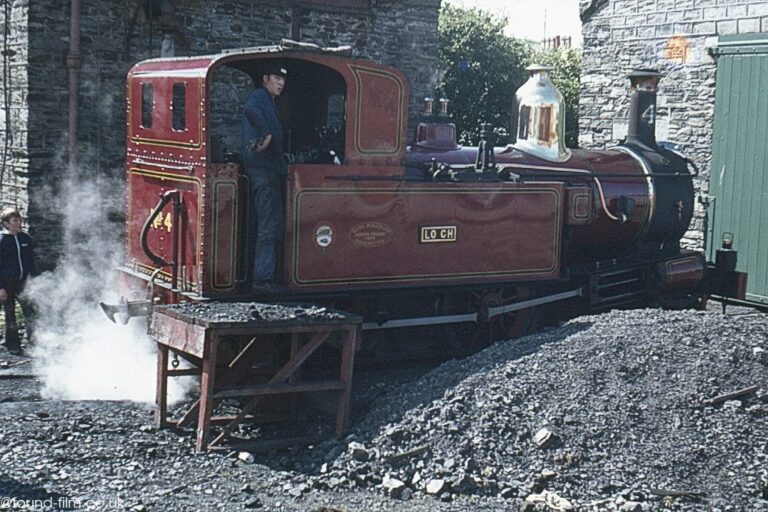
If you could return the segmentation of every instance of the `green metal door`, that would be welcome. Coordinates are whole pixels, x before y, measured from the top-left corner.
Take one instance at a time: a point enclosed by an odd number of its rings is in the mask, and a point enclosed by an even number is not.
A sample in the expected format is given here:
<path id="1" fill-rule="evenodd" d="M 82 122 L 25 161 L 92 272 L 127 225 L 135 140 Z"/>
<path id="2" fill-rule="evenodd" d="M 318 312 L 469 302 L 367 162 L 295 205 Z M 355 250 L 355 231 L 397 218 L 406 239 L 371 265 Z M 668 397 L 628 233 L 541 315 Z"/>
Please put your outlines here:
<path id="1" fill-rule="evenodd" d="M 721 37 L 715 53 L 717 57 L 715 116 L 710 183 L 710 204 L 707 214 L 706 248 L 710 262 L 715 260 L 715 252 L 721 245 L 723 234 L 729 232 L 734 234 L 734 248 L 738 250 L 738 270 L 748 272 L 748 300 L 768 303 L 768 178 L 766 174 L 768 170 L 768 34 L 744 34 Z"/>

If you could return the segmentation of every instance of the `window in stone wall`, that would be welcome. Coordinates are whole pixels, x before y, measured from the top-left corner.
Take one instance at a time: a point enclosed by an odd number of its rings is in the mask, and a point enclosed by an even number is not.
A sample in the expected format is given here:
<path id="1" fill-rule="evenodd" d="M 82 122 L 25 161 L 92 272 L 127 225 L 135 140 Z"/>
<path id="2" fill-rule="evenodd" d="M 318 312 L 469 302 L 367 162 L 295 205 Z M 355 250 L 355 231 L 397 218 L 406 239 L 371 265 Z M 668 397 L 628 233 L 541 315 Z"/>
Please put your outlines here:
<path id="1" fill-rule="evenodd" d="M 172 126 L 174 131 L 184 131 L 186 128 L 186 83 L 174 83 L 172 94 Z"/>
<path id="2" fill-rule="evenodd" d="M 142 128 L 148 129 L 152 127 L 152 118 L 154 101 L 153 94 L 153 84 L 149 83 L 142 83 L 142 98 L 141 113 L 142 111 L 141 124 Z"/>

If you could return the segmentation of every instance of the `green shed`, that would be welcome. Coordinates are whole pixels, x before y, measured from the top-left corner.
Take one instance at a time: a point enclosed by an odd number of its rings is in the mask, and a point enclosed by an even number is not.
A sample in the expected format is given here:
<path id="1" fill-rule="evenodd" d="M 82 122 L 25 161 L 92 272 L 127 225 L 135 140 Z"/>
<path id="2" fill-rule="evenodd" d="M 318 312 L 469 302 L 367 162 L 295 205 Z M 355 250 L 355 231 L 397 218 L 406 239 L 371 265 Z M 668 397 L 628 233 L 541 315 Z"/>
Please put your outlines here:
<path id="1" fill-rule="evenodd" d="M 768 69 L 768 34 L 742 34 L 721 37 L 713 53 L 717 59 L 715 113 L 709 198 L 709 206 L 707 211 L 706 250 L 710 261 L 714 261 L 716 249 L 720 248 L 724 233 L 732 233 L 735 239 L 734 248 L 738 250 L 738 271 L 748 272 L 747 300 L 768 304 L 768 176 Z"/>

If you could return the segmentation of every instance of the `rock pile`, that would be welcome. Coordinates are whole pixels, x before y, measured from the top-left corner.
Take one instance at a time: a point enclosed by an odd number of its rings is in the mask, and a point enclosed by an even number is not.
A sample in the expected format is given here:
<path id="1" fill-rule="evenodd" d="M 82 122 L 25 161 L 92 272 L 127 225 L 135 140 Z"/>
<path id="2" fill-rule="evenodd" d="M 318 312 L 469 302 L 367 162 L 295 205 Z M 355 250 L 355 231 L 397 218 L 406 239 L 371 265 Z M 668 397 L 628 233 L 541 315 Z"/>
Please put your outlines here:
<path id="1" fill-rule="evenodd" d="M 725 316 L 712 312 L 637 310 L 577 318 L 557 328 L 514 341 L 504 342 L 463 360 L 448 362 L 405 384 L 395 385 L 392 376 L 383 376 L 383 385 L 364 386 L 359 378 L 356 402 L 369 404 L 369 413 L 358 417 L 348 438 L 288 452 L 195 454 L 192 431 L 152 430 L 151 407 L 124 402 L 49 402 L 32 400 L 34 379 L 0 378 L 0 497 L 29 508 L 35 499 L 50 503 L 38 510 L 74 509 L 85 503 L 135 512 L 224 510 L 385 511 L 612 511 L 694 510 L 701 511 L 768 511 L 768 318 L 751 312 Z"/>
<path id="2" fill-rule="evenodd" d="M 428 494 L 446 502 L 467 495 L 497 497 L 531 510 L 653 510 L 659 508 L 711 510 L 768 510 L 768 322 L 762 313 L 727 316 L 712 312 L 637 310 L 576 318 L 561 327 L 515 341 L 503 342 L 464 360 L 446 363 L 416 382 L 390 392 L 388 398 L 363 419 L 345 443 L 324 445 L 315 461 L 318 474 L 309 480 L 317 488 L 368 487 L 400 500 Z"/>
<path id="3" fill-rule="evenodd" d="M 289 304 L 268 304 L 253 302 L 225 303 L 214 302 L 212 303 L 183 303 L 165 307 L 164 311 L 169 314 L 181 317 L 209 322 L 241 322 L 264 321 L 275 322 L 286 321 L 317 320 L 326 321 L 343 319 L 349 315 L 328 308 L 315 305 Z"/>

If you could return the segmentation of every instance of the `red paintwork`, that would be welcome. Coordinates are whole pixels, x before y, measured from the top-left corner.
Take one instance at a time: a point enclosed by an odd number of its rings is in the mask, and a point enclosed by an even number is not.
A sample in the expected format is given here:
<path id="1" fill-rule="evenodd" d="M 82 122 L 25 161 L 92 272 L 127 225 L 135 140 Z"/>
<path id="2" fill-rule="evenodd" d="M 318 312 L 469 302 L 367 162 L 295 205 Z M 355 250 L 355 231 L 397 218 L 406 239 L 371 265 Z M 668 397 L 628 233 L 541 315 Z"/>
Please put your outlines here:
<path id="1" fill-rule="evenodd" d="M 595 182 L 591 180 L 583 180 L 592 187 L 594 193 L 593 202 L 596 215 L 593 223 L 574 228 L 571 233 L 573 259 L 584 259 L 624 254 L 632 250 L 649 220 L 650 210 L 648 186 L 641 167 L 631 156 L 616 150 L 610 151 L 574 151 L 575 157 L 574 162 L 591 172 L 599 181 L 608 211 L 615 214 L 618 209 L 619 197 L 624 196 L 635 201 L 635 214 L 624 224 L 609 218 L 601 206 Z M 638 179 L 600 177 L 613 174 L 638 175 Z"/>
<path id="2" fill-rule="evenodd" d="M 132 272 L 148 275 L 155 269 L 138 242 L 141 228 L 162 193 L 173 188 L 181 191 L 183 210 L 181 221 L 169 228 L 180 231 L 180 273 L 184 290 L 200 298 L 235 294 L 245 269 L 241 256 L 244 241 L 242 169 L 234 164 L 212 164 L 210 158 L 208 89 L 215 69 L 227 63 L 244 69 L 262 59 L 280 58 L 282 62 L 308 61 L 334 69 L 347 84 L 344 160 L 342 165 L 297 164 L 290 166 L 286 200 L 286 230 L 280 277 L 290 290 L 303 293 L 337 290 L 551 280 L 560 278 L 562 266 L 591 258 L 625 253 L 640 239 L 649 216 L 648 189 L 640 167 L 631 156 L 617 151 L 577 151 L 563 164 L 544 161 L 511 149 L 497 149 L 497 162 L 523 174 L 530 172 L 556 173 L 558 178 L 529 183 L 410 182 L 402 178 L 423 176 L 420 166 L 432 158 L 455 165 L 474 164 L 478 150 L 445 143 L 430 145 L 428 140 L 406 151 L 407 87 L 403 74 L 392 68 L 333 55 L 263 48 L 205 57 L 148 60 L 132 67 L 127 80 L 127 208 L 126 265 Z M 173 234 L 163 221 L 149 233 L 149 245 L 157 255 L 171 259 Z M 186 129 L 171 129 L 173 84 L 186 83 Z M 635 215 L 623 224 L 610 219 L 602 207 L 595 178 L 600 181 L 608 212 L 615 212 L 621 195 L 635 200 Z M 426 226 L 447 226 L 456 230 L 454 242 L 420 242 L 420 229 Z M 152 127 L 141 127 L 142 83 L 153 84 L 155 104 Z M 317 241 L 320 226 L 330 226 L 334 238 L 325 248 Z M 614 173 L 638 175 L 635 180 L 599 176 Z M 170 268 L 164 268 L 161 277 L 170 279 Z M 422 138 L 434 138 L 426 128 Z"/>
<path id="3" fill-rule="evenodd" d="M 660 263 L 658 270 L 660 277 L 661 286 L 667 289 L 684 288 L 689 288 L 694 287 L 703 280 L 706 269 L 706 264 L 703 254 L 699 253 L 666 261 Z"/>
<path id="4" fill-rule="evenodd" d="M 540 159 L 508 147 L 503 149 L 497 147 L 496 164 L 511 166 L 519 174 L 530 172 L 548 173 L 549 177 L 560 176 L 567 177 L 569 183 L 589 187 L 591 191 L 590 220 L 571 229 L 568 234 L 570 241 L 569 252 L 563 256 L 567 262 L 576 262 L 597 257 L 609 257 L 629 252 L 640 238 L 649 220 L 650 210 L 648 185 L 642 169 L 636 160 L 626 153 L 617 150 L 601 151 L 572 150 L 570 158 L 566 162 L 555 163 Z M 460 148 L 455 151 L 433 151 L 412 146 L 406 158 L 406 164 L 413 166 L 433 159 L 455 165 L 474 165 L 477 154 L 477 148 Z M 602 208 L 594 178 L 598 178 L 609 212 L 616 213 L 620 196 L 635 200 L 635 213 L 625 224 L 611 220 Z M 625 177 L 600 177 L 614 174 L 637 175 L 637 179 Z"/>
<path id="5" fill-rule="evenodd" d="M 344 166 L 304 169 L 297 166 L 293 171 L 290 189 L 288 247 L 285 272 L 290 286 L 300 288 L 315 287 L 330 288 L 371 287 L 523 280 L 554 278 L 559 275 L 561 233 L 563 217 L 564 186 L 560 183 L 517 184 L 513 183 L 489 184 L 426 183 L 332 180 L 327 177 L 358 174 L 357 169 Z M 456 241 L 420 243 L 420 228 L 425 226 L 448 226 L 456 229 Z M 316 234 L 321 225 L 331 227 L 334 240 L 326 247 L 319 245 Z M 392 169 L 380 168 L 381 175 Z"/>
<path id="6" fill-rule="evenodd" d="M 407 84 L 402 74 L 396 70 L 368 62 L 330 55 L 263 48 L 212 56 L 176 59 L 157 59 L 138 63 L 129 72 L 126 85 L 127 111 L 126 157 L 128 208 L 126 231 L 126 266 L 133 272 L 149 275 L 155 268 L 141 249 L 139 237 L 143 224 L 162 193 L 173 188 L 182 191 L 183 213 L 181 244 L 181 273 L 186 290 L 202 296 L 208 296 L 235 291 L 238 279 L 242 279 L 243 267 L 240 256 L 242 227 L 238 223 L 243 214 L 240 169 L 231 167 L 227 172 L 210 163 L 208 151 L 210 145 L 206 124 L 210 114 L 207 93 L 215 68 L 225 64 L 242 65 L 254 60 L 278 58 L 289 63 L 292 59 L 313 62 L 335 69 L 347 82 L 346 135 L 345 162 L 359 166 L 386 165 L 399 166 L 405 151 L 405 132 L 407 120 Z M 184 130 L 172 130 L 172 90 L 176 83 L 186 84 L 186 125 Z M 152 229 L 148 238 L 149 245 L 156 254 L 169 260 L 172 253 L 172 235 L 167 229 Z M 142 127 L 142 86 L 152 84 L 154 95 L 152 127 Z M 165 267 L 160 278 L 170 280 L 170 269 Z M 168 205 L 162 216 L 167 216 L 171 209 Z"/>

